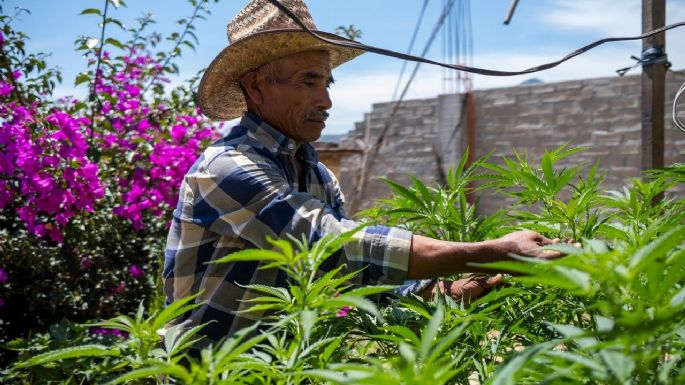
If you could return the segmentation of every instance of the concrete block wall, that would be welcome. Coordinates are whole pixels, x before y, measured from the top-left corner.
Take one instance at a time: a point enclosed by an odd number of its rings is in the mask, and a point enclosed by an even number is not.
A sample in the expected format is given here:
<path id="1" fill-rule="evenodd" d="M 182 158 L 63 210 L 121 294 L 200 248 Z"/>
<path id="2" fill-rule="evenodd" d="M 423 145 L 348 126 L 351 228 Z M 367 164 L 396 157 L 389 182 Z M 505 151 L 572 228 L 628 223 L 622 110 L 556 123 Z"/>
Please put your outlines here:
<path id="1" fill-rule="evenodd" d="M 640 153 L 641 137 L 640 75 L 624 77 L 611 77 L 546 84 L 523 85 L 516 87 L 476 91 L 476 155 L 480 156 L 492 150 L 493 154 L 492 161 L 498 161 L 501 156 L 513 154 L 513 149 L 528 152 L 531 160 L 538 161 L 546 149 L 553 149 L 567 142 L 572 147 L 589 146 L 589 150 L 563 160 L 561 166 L 581 163 L 592 164 L 599 161 L 601 171 L 606 172 L 605 188 L 618 190 L 629 182 L 629 178 L 640 177 L 641 159 Z M 676 129 L 671 119 L 671 106 L 675 92 L 685 80 L 685 74 L 669 72 L 667 79 L 667 95 L 665 109 L 665 164 L 685 161 L 685 134 Z M 486 191 L 481 196 L 481 211 L 488 213 L 508 205 L 498 194 L 496 199 Z"/>
<path id="2" fill-rule="evenodd" d="M 404 184 L 410 183 L 409 175 L 414 175 L 427 182 L 433 182 L 439 173 L 435 157 L 436 152 L 435 145 L 438 126 L 437 99 L 422 99 L 403 102 L 395 114 L 388 118 L 395 103 L 375 104 L 371 113 L 367 114 L 364 121 L 356 123 L 355 128 L 339 145 L 344 148 L 367 148 L 367 168 L 363 170 L 363 154 L 356 154 L 341 160 L 339 179 L 347 201 L 347 208 L 350 213 L 373 206 L 374 200 L 390 196 L 390 191 L 381 178 L 388 178 Z M 374 148 L 379 136 L 385 128 L 386 133 L 380 147 Z M 362 178 L 365 182 L 360 190 Z"/>
<path id="3" fill-rule="evenodd" d="M 544 151 L 566 143 L 572 146 L 592 146 L 586 152 L 570 157 L 564 164 L 593 163 L 599 159 L 601 170 L 607 172 L 605 187 L 617 189 L 626 184 L 630 178 L 640 176 L 641 115 L 640 100 L 640 75 L 622 77 L 611 77 L 552 83 L 535 84 L 477 91 L 475 95 L 476 115 L 475 155 L 480 156 L 493 150 L 491 161 L 498 161 L 501 156 L 511 156 L 514 149 L 528 152 L 532 161 L 537 161 Z M 367 143 L 374 144 L 387 121 L 388 127 L 385 139 L 376 156 L 367 165 L 364 188 L 359 188 L 362 159 L 362 154 L 353 154 L 341 160 L 339 180 L 353 210 L 370 207 L 375 199 L 389 197 L 389 189 L 377 178 L 384 177 L 408 184 L 408 174 L 415 175 L 426 182 L 438 181 L 442 173 L 459 160 L 465 145 L 465 128 L 457 124 L 461 118 L 463 95 L 454 94 L 403 102 L 395 115 L 388 120 L 392 103 L 375 104 L 372 110 L 341 143 L 341 147 L 363 148 L 365 135 L 368 125 Z M 671 109 L 674 94 L 685 79 L 685 71 L 668 72 L 665 111 L 665 163 L 685 162 L 685 135 L 672 124 Z M 505 200 L 482 194 L 480 212 L 488 213 L 508 205 Z M 439 171 L 438 158 L 443 161 L 444 169 Z"/>

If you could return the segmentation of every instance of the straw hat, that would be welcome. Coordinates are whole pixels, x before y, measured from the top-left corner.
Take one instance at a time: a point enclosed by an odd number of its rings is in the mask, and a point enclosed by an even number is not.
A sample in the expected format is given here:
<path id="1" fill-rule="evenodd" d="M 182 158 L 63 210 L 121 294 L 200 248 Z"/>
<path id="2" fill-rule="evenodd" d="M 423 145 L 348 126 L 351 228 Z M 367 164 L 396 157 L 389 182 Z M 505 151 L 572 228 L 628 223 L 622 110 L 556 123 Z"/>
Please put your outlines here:
<path id="1" fill-rule="evenodd" d="M 267 0 L 253 0 L 226 26 L 229 44 L 212 62 L 203 75 L 198 92 L 198 103 L 204 115 L 216 120 L 227 120 L 240 116 L 247 108 L 239 83 L 243 75 L 277 59 L 300 52 L 315 50 L 327 50 L 330 54 L 331 69 L 361 54 L 361 50 L 335 46 L 317 39 L 301 28 L 285 14 Z M 317 30 L 303 0 L 279 0 L 303 21 L 310 30 Z M 326 38 L 342 41 L 350 41 L 337 35 L 316 31 Z"/>

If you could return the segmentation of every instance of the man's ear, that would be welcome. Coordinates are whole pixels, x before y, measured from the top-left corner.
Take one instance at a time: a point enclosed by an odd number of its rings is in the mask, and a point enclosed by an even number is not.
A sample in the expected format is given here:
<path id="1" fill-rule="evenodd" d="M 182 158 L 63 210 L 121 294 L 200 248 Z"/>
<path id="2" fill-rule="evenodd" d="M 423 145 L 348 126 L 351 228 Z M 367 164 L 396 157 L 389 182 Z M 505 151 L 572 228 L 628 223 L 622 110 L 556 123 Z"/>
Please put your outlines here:
<path id="1" fill-rule="evenodd" d="M 251 103 L 255 105 L 259 105 L 263 103 L 263 98 L 261 88 L 261 77 L 258 71 L 252 71 L 243 76 L 241 80 L 241 84 L 250 100 L 245 101 Z"/>

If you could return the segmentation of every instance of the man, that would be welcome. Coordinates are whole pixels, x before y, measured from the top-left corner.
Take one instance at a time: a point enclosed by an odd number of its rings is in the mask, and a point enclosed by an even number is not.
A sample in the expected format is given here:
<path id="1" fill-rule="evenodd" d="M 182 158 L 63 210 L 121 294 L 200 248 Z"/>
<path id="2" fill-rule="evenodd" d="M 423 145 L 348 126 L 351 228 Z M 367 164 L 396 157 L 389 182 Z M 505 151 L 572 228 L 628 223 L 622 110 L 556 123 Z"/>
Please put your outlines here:
<path id="1" fill-rule="evenodd" d="M 253 0 L 228 26 L 229 41 L 233 41 L 210 65 L 201 82 L 198 97 L 203 113 L 214 119 L 229 119 L 243 114 L 241 121 L 226 137 L 209 147 L 185 176 L 168 239 L 164 271 L 165 293 L 169 302 L 203 291 L 199 299 L 205 303 L 182 321 L 191 324 L 211 322 L 202 332 L 211 340 L 217 340 L 259 320 L 262 314 L 235 314 L 246 306 L 241 301 L 254 295 L 243 286 L 256 283 L 273 286 L 285 285 L 286 277 L 275 269 L 259 270 L 260 263 L 206 264 L 229 253 L 248 248 L 272 248 L 266 237 L 288 239 L 287 234 L 299 239 L 304 235 L 310 243 L 327 234 L 338 234 L 358 226 L 343 213 L 344 198 L 335 177 L 318 159 L 315 151 L 309 143 L 319 138 L 332 105 L 327 89 L 333 81 L 331 69 L 361 54 L 358 50 L 337 47 L 313 38 L 265 0 Z M 470 270 L 468 264 L 506 259 L 509 253 L 538 256 L 540 246 L 553 242 L 532 231 L 516 232 L 495 240 L 473 243 L 448 242 L 415 235 L 401 229 L 382 226 L 365 227 L 336 257 L 327 261 L 327 269 L 345 263 L 350 270 L 364 269 L 358 278 L 360 284 L 388 283 L 403 284 L 405 291 L 427 296 L 436 290 L 468 300 L 500 282 L 501 276 L 472 278 L 450 283 L 438 282 L 432 278 Z M 281 1 L 302 18 L 311 30 L 315 27 L 302 0 Z M 344 40 L 334 35 L 325 34 L 330 39 Z"/>

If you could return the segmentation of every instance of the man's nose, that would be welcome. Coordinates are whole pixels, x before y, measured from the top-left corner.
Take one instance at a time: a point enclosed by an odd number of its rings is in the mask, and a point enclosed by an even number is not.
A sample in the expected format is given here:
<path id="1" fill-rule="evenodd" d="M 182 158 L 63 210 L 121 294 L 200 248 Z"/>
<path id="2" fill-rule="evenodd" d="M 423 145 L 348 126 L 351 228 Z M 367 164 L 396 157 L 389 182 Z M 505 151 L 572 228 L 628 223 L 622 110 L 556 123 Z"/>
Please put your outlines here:
<path id="1" fill-rule="evenodd" d="M 316 107 L 319 108 L 327 110 L 331 108 L 332 106 L 332 101 L 330 98 L 329 91 L 327 87 L 323 87 L 323 88 L 320 92 L 317 98 L 317 103 Z"/>

